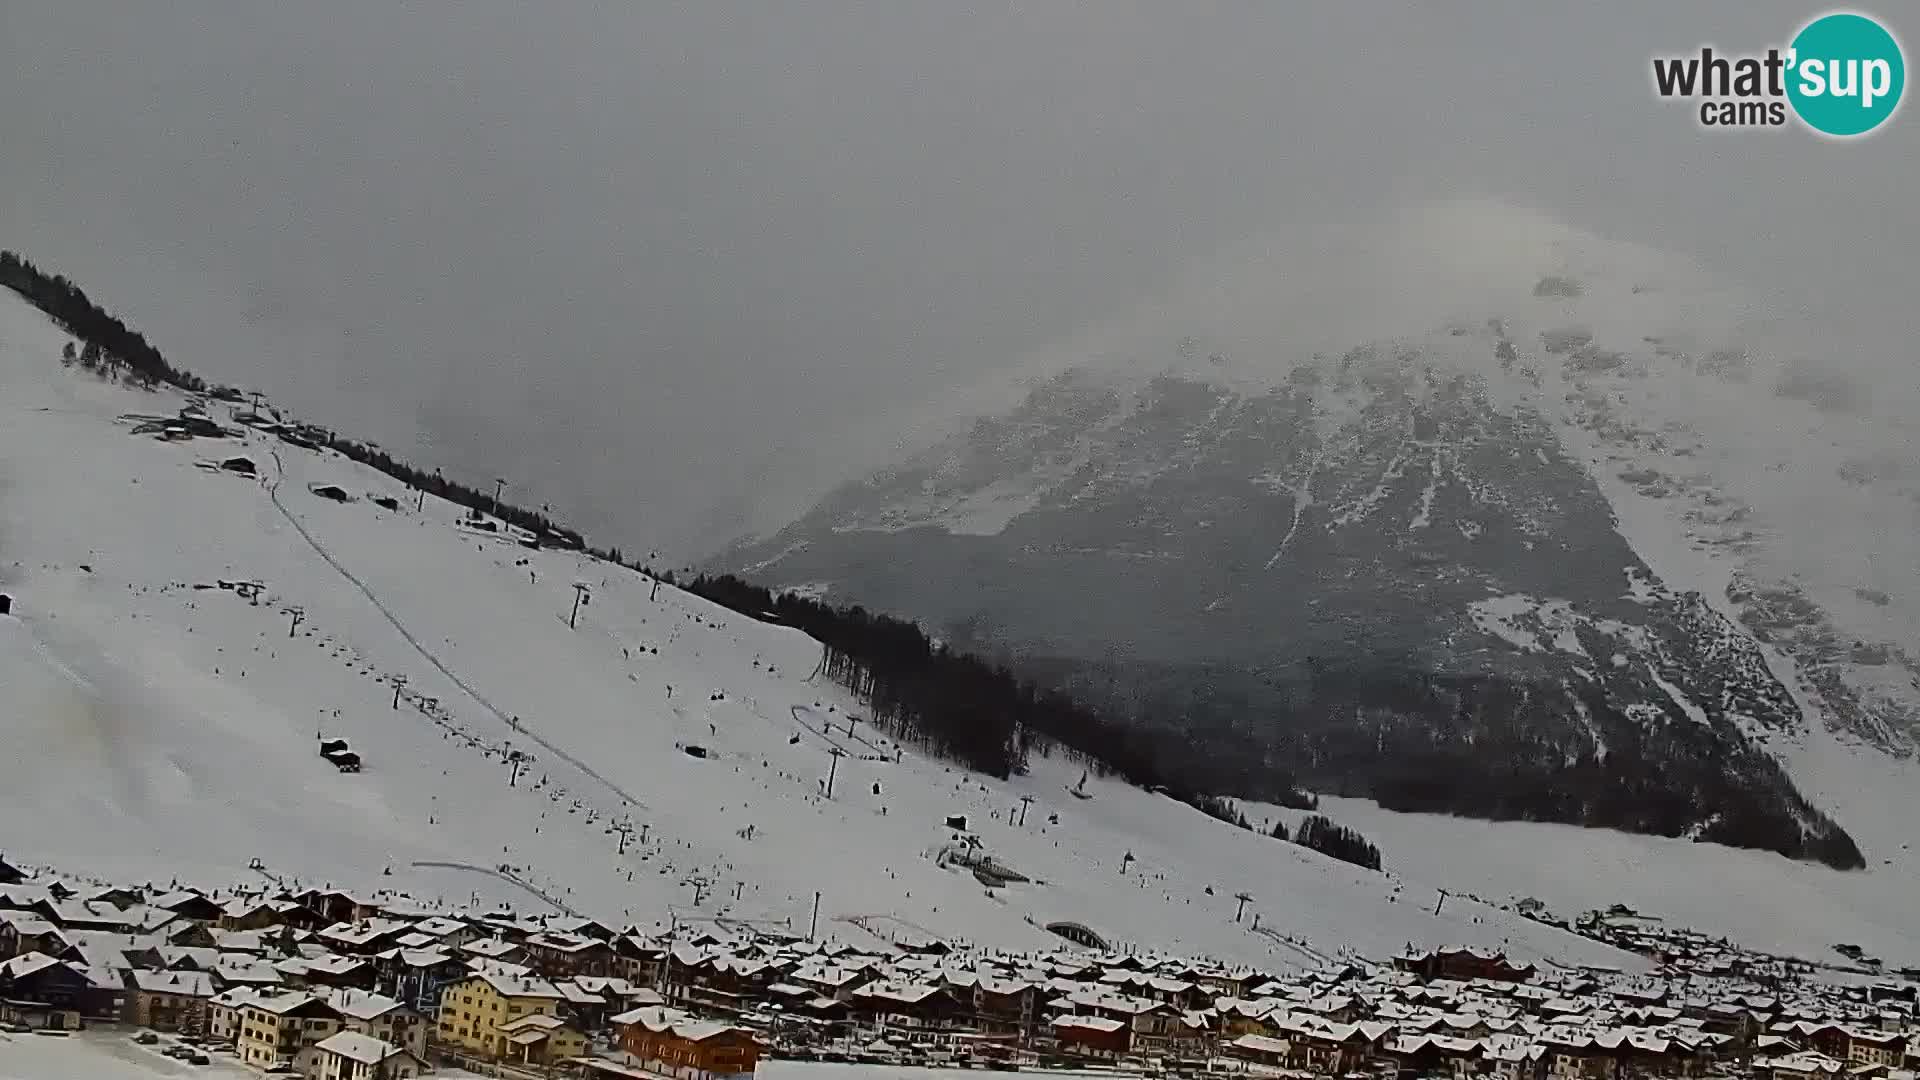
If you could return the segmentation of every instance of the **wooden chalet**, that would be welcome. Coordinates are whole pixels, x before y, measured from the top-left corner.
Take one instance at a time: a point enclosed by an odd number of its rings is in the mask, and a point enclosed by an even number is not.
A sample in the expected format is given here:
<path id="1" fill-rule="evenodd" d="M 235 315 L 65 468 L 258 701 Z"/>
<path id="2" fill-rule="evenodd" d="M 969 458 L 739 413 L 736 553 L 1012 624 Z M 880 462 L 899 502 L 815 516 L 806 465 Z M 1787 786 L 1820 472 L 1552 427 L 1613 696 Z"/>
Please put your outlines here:
<path id="1" fill-rule="evenodd" d="M 346 954 L 369 956 L 397 947 L 400 938 L 411 931 L 411 923 L 383 918 L 372 918 L 350 923 L 339 923 L 321 930 L 318 935 L 319 940 L 333 951 Z"/>
<path id="2" fill-rule="evenodd" d="M 570 916 L 563 917 L 556 916 L 545 919 L 545 930 L 550 933 L 589 938 L 610 944 L 619 934 L 611 928 L 591 918 Z"/>
<path id="3" fill-rule="evenodd" d="M 613 973 L 639 986 L 656 987 L 663 984 L 666 950 L 638 934 L 627 933 L 619 936 L 611 944 L 612 952 Z"/>
<path id="4" fill-rule="evenodd" d="M 313 1045 L 307 1072 L 311 1080 L 408 1080 L 425 1072 L 427 1065 L 417 1053 L 358 1031 L 339 1031 Z"/>
<path id="5" fill-rule="evenodd" d="M 294 902 L 318 914 L 326 919 L 327 924 L 350 923 L 374 916 L 377 912 L 378 905 L 362 901 L 343 890 L 329 889 L 308 889 L 291 896 Z"/>
<path id="6" fill-rule="evenodd" d="M 216 923 L 222 918 L 223 907 L 202 893 L 192 890 L 180 890 L 156 896 L 150 906 L 173 913 L 183 919 L 199 923 Z"/>
<path id="7" fill-rule="evenodd" d="M 559 933 L 535 933 L 521 942 L 530 967 L 545 977 L 556 979 L 583 975 L 605 977 L 614 974 L 614 950 L 608 942 L 599 938 Z"/>
<path id="8" fill-rule="evenodd" d="M 58 927 L 37 913 L 29 911 L 0 911 L 0 960 L 36 952 L 63 959 L 71 947 Z"/>
<path id="9" fill-rule="evenodd" d="M 310 987 L 332 989 L 352 989 L 372 991 L 377 983 L 378 971 L 374 958 L 347 954 L 331 953 L 307 960 L 302 980 Z"/>
<path id="10" fill-rule="evenodd" d="M 161 920 L 149 916 L 144 906 L 121 908 L 107 902 L 70 899 L 62 900 L 43 898 L 31 906 L 31 910 L 58 927 L 69 930 L 90 930 L 132 934 L 146 930 Z"/>
<path id="11" fill-rule="evenodd" d="M 742 1074 L 750 1075 L 755 1071 L 761 1050 L 760 1042 L 747 1030 L 723 1022 L 697 1020 L 678 1010 L 656 1006 L 636 1009 L 612 1018 L 618 1047 L 640 1067 L 683 1080 L 705 1080 Z"/>
<path id="12" fill-rule="evenodd" d="M 208 1005 L 216 992 L 212 975 L 204 971 L 184 970 L 133 970 L 125 973 L 127 982 L 126 1017 L 130 1023 L 156 1030 L 196 1035 L 206 1034 L 209 1022 Z"/>
<path id="13" fill-rule="evenodd" d="M 444 988 L 467 977 L 470 970 L 464 961 L 441 949 L 413 949 L 398 948 L 373 956 L 376 989 L 430 1016 L 436 1011 Z"/>
<path id="14" fill-rule="evenodd" d="M 946 974 L 943 979 L 946 989 L 971 1008 L 975 1030 L 992 1035 L 1010 1034 L 1026 1038 L 1033 1034 L 1044 987 L 1030 981 L 998 978 L 992 976 L 969 972 Z"/>
<path id="15" fill-rule="evenodd" d="M 696 1004 L 735 1015 L 763 997 L 766 988 L 782 978 L 782 968 L 763 960 L 724 954 L 697 957 L 692 963 L 681 962 L 676 951 L 665 992 L 669 1000 Z"/>
<path id="16" fill-rule="evenodd" d="M 46 1007 L 74 1012 L 85 1017 L 115 1019 L 121 1014 L 125 996 L 119 987 L 98 984 L 81 968 L 71 963 L 38 953 L 29 953 L 0 963 L 0 999 L 19 1006 Z"/>
<path id="17" fill-rule="evenodd" d="M 235 897 L 222 905 L 217 924 L 219 929 L 234 931 L 257 931 L 268 930 L 281 924 L 282 917 L 271 902 L 260 896 Z"/>
<path id="18" fill-rule="evenodd" d="M 897 1031 L 914 1034 L 970 1029 L 973 1011 L 970 1001 L 963 1001 L 949 989 L 925 983 L 878 981 L 863 986 L 854 992 L 849 1003 L 853 1020 L 863 1026 L 882 1031 Z"/>
<path id="19" fill-rule="evenodd" d="M 1116 1059 L 1130 1052 L 1132 1048 L 1131 1033 L 1126 1022 L 1106 1016 L 1067 1014 L 1054 1018 L 1049 1024 L 1054 1041 L 1062 1053 L 1099 1059 Z"/>
<path id="20" fill-rule="evenodd" d="M 1479 979 L 1518 983 L 1530 980 L 1536 971 L 1532 965 L 1517 965 L 1510 962 L 1503 952 L 1469 947 L 1445 947 L 1432 950 L 1413 951 L 1394 958 L 1394 966 L 1426 980 L 1445 979 L 1464 981 Z"/>
<path id="21" fill-rule="evenodd" d="M 1223 1045 L 1222 1050 L 1226 1056 L 1242 1061 L 1278 1068 L 1286 1068 L 1292 1045 L 1286 1040 L 1258 1034 L 1244 1034 Z"/>

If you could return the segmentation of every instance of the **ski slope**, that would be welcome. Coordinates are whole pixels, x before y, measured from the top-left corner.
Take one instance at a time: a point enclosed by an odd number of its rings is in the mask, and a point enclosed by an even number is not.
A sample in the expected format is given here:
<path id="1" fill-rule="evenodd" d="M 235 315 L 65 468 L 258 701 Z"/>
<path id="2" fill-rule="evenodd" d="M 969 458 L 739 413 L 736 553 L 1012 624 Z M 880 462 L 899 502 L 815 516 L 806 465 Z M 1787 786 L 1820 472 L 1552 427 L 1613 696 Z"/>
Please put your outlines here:
<path id="1" fill-rule="evenodd" d="M 1913 914 L 1920 887 L 1907 839 L 1893 839 L 1864 871 L 1844 872 L 1766 852 L 1551 823 L 1496 822 L 1385 810 L 1370 800 L 1322 797 L 1320 813 L 1359 831 L 1379 847 L 1388 869 L 1500 905 L 1536 898 L 1563 919 L 1622 903 L 1665 924 L 1729 938 L 1745 948 L 1838 963 L 1831 945 L 1851 942 L 1895 968 L 1920 962 L 1920 923 Z M 1295 828 L 1304 813 L 1266 804 L 1241 803 L 1253 823 L 1280 820 Z M 1902 767 L 1868 750 L 1855 767 L 1890 771 Z"/>
<path id="2" fill-rule="evenodd" d="M 318 882 L 457 905 L 553 906 L 642 927 L 720 918 L 807 931 L 818 891 L 820 936 L 862 942 L 923 933 L 1008 949 L 1059 945 L 1046 922 L 1080 921 L 1115 943 L 1288 968 L 1351 950 L 1382 957 L 1410 943 L 1498 945 L 1525 959 L 1638 966 L 1637 959 L 1478 904 L 1452 902 L 1436 917 L 1433 891 L 1223 825 L 1162 796 L 1094 780 L 1084 801 L 1066 793 L 1081 766 L 1036 758 L 1031 774 L 1003 784 L 894 747 L 865 727 L 846 735 L 847 693 L 812 677 L 822 650 L 798 631 L 752 621 L 616 566 L 468 529 L 459 510 L 345 459 L 242 428 L 238 439 L 171 442 L 133 433 L 122 414 L 175 415 L 184 397 L 125 389 L 58 362 L 65 335 L 10 293 L 0 292 L 0 589 L 14 596 L 14 616 L 0 618 L 0 694 L 11 752 L 0 763 L 0 848 L 12 859 L 115 880 L 247 884 Z M 1035 880 L 994 891 L 934 860 L 951 814 L 962 814 L 994 858 Z M 316 754 L 318 737 L 348 739 L 365 770 L 342 775 Z M 212 471 L 200 464 L 243 454 L 257 465 L 257 478 Z M 353 498 L 343 505 L 313 494 L 313 484 L 337 484 Z M 577 582 L 591 590 L 573 629 L 566 622 Z M 835 745 L 843 749 L 830 799 L 822 791 Z M 220 580 L 260 583 L 257 597 L 218 587 Z M 1244 923 L 1233 919 L 1240 891 L 1253 895 Z M 1023 827 L 1012 823 L 1021 796 L 1032 796 Z M 510 752 L 532 755 L 515 780 Z"/>

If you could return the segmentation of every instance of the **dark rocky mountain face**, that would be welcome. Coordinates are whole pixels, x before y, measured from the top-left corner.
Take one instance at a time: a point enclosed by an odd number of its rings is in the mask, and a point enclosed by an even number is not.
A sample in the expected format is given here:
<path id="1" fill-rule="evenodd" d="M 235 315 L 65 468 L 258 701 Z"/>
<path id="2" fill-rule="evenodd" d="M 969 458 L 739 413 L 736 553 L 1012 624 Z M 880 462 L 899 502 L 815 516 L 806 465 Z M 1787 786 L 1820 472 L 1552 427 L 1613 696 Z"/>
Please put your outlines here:
<path id="1" fill-rule="evenodd" d="M 1851 867 L 1861 857 L 1844 833 L 1799 795 L 1764 745 L 1806 722 L 1747 634 L 1699 596 L 1664 585 L 1617 530 L 1613 506 L 1528 395 L 1549 363 L 1556 378 L 1611 371 L 1626 362 L 1575 333 L 1516 344 L 1499 322 L 1451 331 L 1446 351 L 1484 350 L 1484 373 L 1441 361 L 1423 344 L 1373 346 L 1298 366 L 1279 384 L 1241 391 L 1198 372 L 1131 378 L 1072 371 L 1035 386 L 1026 401 L 893 469 L 841 490 L 778 535 L 731 550 L 721 563 L 775 586 L 811 585 L 832 597 L 917 618 L 958 645 L 1000 656 L 1082 697 L 1191 734 L 1183 772 L 1220 793 L 1264 797 L 1295 779 L 1321 791 L 1372 796 L 1391 807 L 1494 817 L 1568 821 L 1762 847 Z"/>

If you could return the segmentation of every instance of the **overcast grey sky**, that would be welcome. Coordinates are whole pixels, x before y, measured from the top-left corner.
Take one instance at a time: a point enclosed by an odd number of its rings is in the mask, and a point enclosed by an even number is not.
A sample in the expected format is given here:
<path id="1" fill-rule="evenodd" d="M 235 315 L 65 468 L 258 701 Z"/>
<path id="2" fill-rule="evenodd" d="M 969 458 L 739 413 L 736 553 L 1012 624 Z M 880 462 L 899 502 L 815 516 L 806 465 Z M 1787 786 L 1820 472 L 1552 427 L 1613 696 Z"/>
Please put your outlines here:
<path id="1" fill-rule="evenodd" d="M 698 555 L 757 509 L 790 509 L 910 433 L 905 420 L 1037 349 L 1136 308 L 1197 260 L 1291 223 L 1363 218 L 1404 202 L 1462 195 L 1513 200 L 1589 230 L 1686 253 L 1858 335 L 1837 361 L 1911 382 L 1920 148 L 1912 102 L 1882 134 L 1842 146 L 1793 131 L 1707 136 L 1681 106 L 1653 101 L 1646 68 L 1652 53 L 1775 45 L 1820 7 L 1777 3 L 1597 4 L 726 2 L 197 3 L 186 0 L 9 0 L 0 6 L 0 243 L 70 274 L 191 369 L 265 390 L 311 416 L 458 476 L 506 476 L 608 542 Z"/>

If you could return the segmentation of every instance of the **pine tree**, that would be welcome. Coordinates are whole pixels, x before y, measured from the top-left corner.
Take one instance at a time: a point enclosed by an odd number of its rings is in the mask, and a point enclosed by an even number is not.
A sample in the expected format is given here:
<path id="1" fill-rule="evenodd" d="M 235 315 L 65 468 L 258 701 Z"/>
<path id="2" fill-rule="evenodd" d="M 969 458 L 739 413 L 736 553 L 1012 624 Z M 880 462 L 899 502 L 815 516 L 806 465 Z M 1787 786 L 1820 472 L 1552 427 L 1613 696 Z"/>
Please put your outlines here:
<path id="1" fill-rule="evenodd" d="M 1339 825 L 1320 815 L 1313 815 L 1302 822 L 1294 842 L 1322 853 L 1373 870 L 1382 868 L 1379 850 L 1356 831 Z"/>

